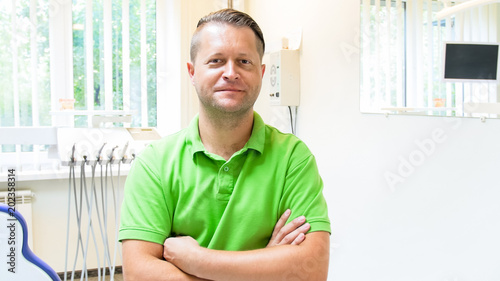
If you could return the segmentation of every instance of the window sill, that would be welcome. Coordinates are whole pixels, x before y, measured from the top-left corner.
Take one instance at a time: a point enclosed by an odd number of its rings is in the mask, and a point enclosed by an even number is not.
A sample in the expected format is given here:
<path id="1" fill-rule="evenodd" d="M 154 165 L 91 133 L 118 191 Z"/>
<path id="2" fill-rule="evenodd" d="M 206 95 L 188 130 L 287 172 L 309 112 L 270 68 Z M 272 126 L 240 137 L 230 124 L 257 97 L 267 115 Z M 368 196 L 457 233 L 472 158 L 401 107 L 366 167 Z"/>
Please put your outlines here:
<path id="1" fill-rule="evenodd" d="M 418 112 L 427 111 L 448 111 L 457 110 L 457 108 L 451 107 L 388 107 L 386 108 L 381 108 L 382 111 L 387 112 L 406 113 Z"/>

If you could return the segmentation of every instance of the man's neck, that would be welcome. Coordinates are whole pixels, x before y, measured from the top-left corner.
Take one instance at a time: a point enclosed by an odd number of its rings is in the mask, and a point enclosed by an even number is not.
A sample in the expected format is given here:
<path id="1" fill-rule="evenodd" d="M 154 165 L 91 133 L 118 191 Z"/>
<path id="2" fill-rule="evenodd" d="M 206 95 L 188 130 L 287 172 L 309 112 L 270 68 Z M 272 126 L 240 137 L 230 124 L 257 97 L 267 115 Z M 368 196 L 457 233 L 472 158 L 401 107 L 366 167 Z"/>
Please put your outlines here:
<path id="1" fill-rule="evenodd" d="M 220 156 L 227 160 L 236 152 L 242 149 L 249 139 L 250 138 L 253 126 L 253 109 L 247 113 L 241 116 L 235 117 L 223 117 L 216 118 L 200 111 L 199 122 L 199 129 L 200 137 L 207 151 Z"/>

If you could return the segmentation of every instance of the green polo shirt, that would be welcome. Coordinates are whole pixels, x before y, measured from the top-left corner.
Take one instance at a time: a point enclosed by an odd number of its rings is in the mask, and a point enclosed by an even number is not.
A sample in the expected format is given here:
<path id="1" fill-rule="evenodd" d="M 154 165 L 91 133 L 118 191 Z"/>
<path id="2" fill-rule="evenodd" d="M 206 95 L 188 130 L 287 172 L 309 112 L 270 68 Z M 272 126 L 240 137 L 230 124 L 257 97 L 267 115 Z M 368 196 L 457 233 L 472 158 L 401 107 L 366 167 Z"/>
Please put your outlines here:
<path id="1" fill-rule="evenodd" d="M 143 240 L 162 244 L 167 237 L 182 235 L 190 236 L 197 240 L 201 246 L 212 249 L 237 251 L 264 248 L 271 237 L 275 224 L 287 208 L 293 210 L 290 220 L 303 214 L 311 226 L 311 231 L 323 231 L 330 232 L 330 224 L 325 200 L 322 193 L 323 185 L 314 157 L 304 143 L 291 134 L 285 134 L 270 126 L 265 125 L 261 117 L 255 112 L 252 135 L 246 145 L 227 161 L 220 156 L 208 153 L 201 142 L 198 129 L 198 117 L 196 117 L 186 129 L 151 144 L 137 157 L 126 180 L 119 235 L 119 240 L 130 239 Z"/>

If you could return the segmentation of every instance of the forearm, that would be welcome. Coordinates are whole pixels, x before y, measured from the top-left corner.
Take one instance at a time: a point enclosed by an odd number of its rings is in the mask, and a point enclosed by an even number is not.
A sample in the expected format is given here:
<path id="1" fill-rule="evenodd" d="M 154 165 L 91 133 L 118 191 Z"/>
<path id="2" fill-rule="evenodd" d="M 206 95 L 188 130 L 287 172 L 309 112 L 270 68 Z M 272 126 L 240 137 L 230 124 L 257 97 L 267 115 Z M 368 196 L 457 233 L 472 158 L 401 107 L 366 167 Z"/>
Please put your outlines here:
<path id="1" fill-rule="evenodd" d="M 124 265 L 124 281 L 140 281 L 144 280 L 165 281 L 199 281 L 204 280 L 199 278 L 185 273 L 172 264 L 162 260 L 157 259 L 155 260 L 151 260 L 147 262 L 136 262 L 128 267 Z"/>
<path id="2" fill-rule="evenodd" d="M 250 251 L 233 252 L 229 251 L 220 251 L 201 248 L 197 250 L 195 257 L 172 262 L 178 266 L 183 270 L 193 275 L 203 278 L 220 281 L 231 280 L 237 280 L 241 281 L 250 280 L 306 280 L 310 281 L 317 280 L 326 280 L 328 271 L 329 249 L 329 233 L 320 232 L 316 233 L 310 233 L 301 245 L 285 245 Z"/>
<path id="3" fill-rule="evenodd" d="M 185 273 L 174 265 L 162 259 L 161 254 L 162 250 L 162 246 L 157 244 L 141 241 L 129 240 L 123 243 L 123 273 L 125 281 L 140 281 L 144 280 L 159 281 L 200 281 L 205 280 Z"/>
<path id="4" fill-rule="evenodd" d="M 301 246 L 286 245 L 277 247 L 245 252 L 232 252 L 207 250 L 197 267 L 193 269 L 193 274 L 220 281 L 229 280 L 237 280 L 241 281 L 250 280 L 311 280 L 326 280 L 326 276 L 315 259 L 310 257 L 304 258 L 303 254 L 298 252 L 295 248 Z"/>

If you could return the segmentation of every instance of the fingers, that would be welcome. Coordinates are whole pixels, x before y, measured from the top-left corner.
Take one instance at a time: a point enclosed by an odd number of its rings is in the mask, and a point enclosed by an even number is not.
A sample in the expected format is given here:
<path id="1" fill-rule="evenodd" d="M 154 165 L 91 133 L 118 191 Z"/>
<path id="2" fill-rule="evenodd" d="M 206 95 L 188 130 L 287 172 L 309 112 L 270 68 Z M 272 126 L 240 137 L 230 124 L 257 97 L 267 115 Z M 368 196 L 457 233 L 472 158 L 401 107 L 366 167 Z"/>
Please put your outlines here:
<path id="1" fill-rule="evenodd" d="M 292 234 L 299 234 L 295 231 L 304 224 L 306 220 L 304 216 L 301 216 L 296 218 L 289 223 L 282 227 L 278 233 L 276 238 L 280 241 L 285 239 L 288 240 L 285 242 L 291 242 L 290 239 L 290 234 Z M 296 235 L 293 237 L 294 239 Z M 288 239 L 285 238 L 287 238 L 288 235 Z"/>
<path id="2" fill-rule="evenodd" d="M 291 212 L 291 210 L 289 209 L 287 209 L 280 218 L 276 224 L 273 231 L 272 237 L 275 238 L 286 223 L 286 222 L 290 216 Z"/>
<path id="3" fill-rule="evenodd" d="M 277 245 L 288 245 L 286 244 L 295 245 L 299 245 L 305 238 L 305 234 L 309 231 L 310 227 L 310 223 L 305 223 L 305 217 L 300 217 L 295 219 L 282 229 L 284 236 Z"/>
<path id="4" fill-rule="evenodd" d="M 299 233 L 299 234 L 291 244 L 292 245 L 298 245 L 304 241 L 305 239 L 305 234 L 303 233 Z"/>
<path id="5" fill-rule="evenodd" d="M 296 218 L 287 224 L 286 225 L 286 221 L 290 218 L 291 212 L 288 208 L 280 218 L 276 224 L 271 238 L 267 246 L 268 247 L 279 245 L 298 245 L 303 242 L 305 238 L 305 233 L 310 230 L 310 225 L 306 221 L 305 217 L 301 216 Z"/>

